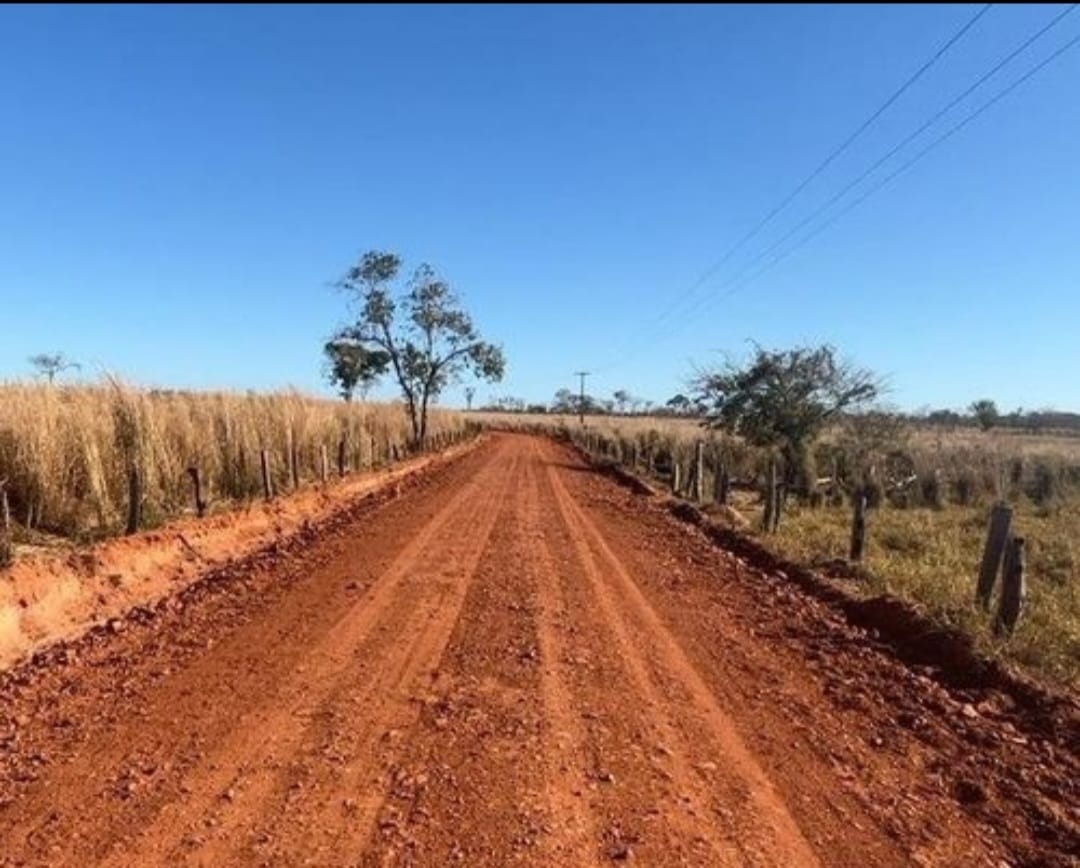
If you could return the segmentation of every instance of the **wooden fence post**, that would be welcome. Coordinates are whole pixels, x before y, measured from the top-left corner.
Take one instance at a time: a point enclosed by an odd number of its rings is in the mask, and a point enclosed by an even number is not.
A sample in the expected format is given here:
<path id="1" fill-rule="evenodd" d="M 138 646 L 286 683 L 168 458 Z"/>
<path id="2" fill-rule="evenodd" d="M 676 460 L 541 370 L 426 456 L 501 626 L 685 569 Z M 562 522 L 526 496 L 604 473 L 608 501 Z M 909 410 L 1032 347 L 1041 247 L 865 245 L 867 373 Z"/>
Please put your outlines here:
<path id="1" fill-rule="evenodd" d="M 976 590 L 976 601 L 984 610 L 988 610 L 996 578 L 1008 539 L 1012 516 L 1012 508 L 1004 502 L 999 502 L 992 508 Z"/>
<path id="2" fill-rule="evenodd" d="M 127 536 L 136 533 L 141 525 L 142 503 L 142 478 L 138 463 L 133 463 L 129 471 L 128 500 L 128 507 L 126 531 Z"/>
<path id="3" fill-rule="evenodd" d="M 693 495 L 696 502 L 701 504 L 704 500 L 704 442 L 699 440 L 695 444 L 694 477 Z"/>
<path id="4" fill-rule="evenodd" d="M 677 496 L 679 495 L 681 481 L 680 476 L 681 467 L 677 456 L 673 454 L 672 457 L 672 493 Z"/>
<path id="5" fill-rule="evenodd" d="M 326 483 L 328 478 L 328 456 L 327 449 L 325 444 L 320 444 L 320 478 L 322 483 Z"/>
<path id="6" fill-rule="evenodd" d="M 295 491 L 299 488 L 299 473 L 298 448 L 292 428 L 288 430 L 287 444 L 288 452 L 288 463 L 292 490 Z"/>
<path id="7" fill-rule="evenodd" d="M 11 528 L 10 510 L 5 479 L 0 482 L 0 567 L 8 565 L 13 560 L 14 550 Z"/>
<path id="8" fill-rule="evenodd" d="M 186 470 L 192 479 L 194 502 L 197 516 L 201 518 L 205 515 L 207 504 L 203 497 L 200 472 L 197 466 L 191 466 Z"/>
<path id="9" fill-rule="evenodd" d="M 716 503 L 720 505 L 726 505 L 728 501 L 730 481 L 727 469 L 726 463 L 720 463 L 715 475 L 714 490 L 714 498 Z"/>
<path id="10" fill-rule="evenodd" d="M 1012 537 L 1005 550 L 1002 577 L 1003 584 L 995 626 L 995 633 L 1012 633 L 1021 615 L 1026 595 L 1025 576 L 1025 540 L 1021 537 Z"/>
<path id="11" fill-rule="evenodd" d="M 274 493 L 270 470 L 270 459 L 268 451 L 263 448 L 260 452 L 261 473 L 263 485 L 264 495 L 267 500 L 272 499 Z"/>
<path id="12" fill-rule="evenodd" d="M 777 463 L 775 457 L 770 457 L 764 493 L 764 509 L 762 525 L 764 532 L 769 533 L 774 532 L 776 524 L 777 495 Z"/>
<path id="13" fill-rule="evenodd" d="M 851 543 L 849 557 L 852 562 L 860 562 L 863 558 L 865 552 L 867 495 L 864 489 L 860 487 L 854 494 L 854 502 Z"/>

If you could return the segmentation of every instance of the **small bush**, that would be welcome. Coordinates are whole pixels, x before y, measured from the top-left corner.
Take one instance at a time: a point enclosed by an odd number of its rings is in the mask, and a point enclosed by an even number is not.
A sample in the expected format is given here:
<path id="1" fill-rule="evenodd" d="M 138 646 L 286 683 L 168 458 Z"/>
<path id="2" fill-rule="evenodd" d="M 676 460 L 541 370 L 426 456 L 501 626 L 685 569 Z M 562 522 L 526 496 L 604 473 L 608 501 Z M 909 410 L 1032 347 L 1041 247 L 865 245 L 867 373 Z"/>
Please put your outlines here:
<path id="1" fill-rule="evenodd" d="M 1024 472 L 1024 462 L 1022 457 L 1016 456 L 1009 462 L 1009 483 L 1013 490 L 1019 490 L 1023 484 Z"/>
<path id="2" fill-rule="evenodd" d="M 974 472 L 967 469 L 962 469 L 956 478 L 953 483 L 956 503 L 962 506 L 970 506 L 975 504 L 978 498 L 978 480 Z"/>
<path id="3" fill-rule="evenodd" d="M 1034 465 L 1031 480 L 1027 488 L 1027 493 L 1030 499 L 1037 505 L 1045 507 L 1050 505 L 1058 496 L 1060 492 L 1060 487 L 1058 475 L 1047 461 L 1041 460 Z"/>
<path id="4" fill-rule="evenodd" d="M 943 487 L 939 473 L 935 471 L 920 477 L 919 484 L 922 504 L 936 510 L 942 510 L 945 505 Z"/>

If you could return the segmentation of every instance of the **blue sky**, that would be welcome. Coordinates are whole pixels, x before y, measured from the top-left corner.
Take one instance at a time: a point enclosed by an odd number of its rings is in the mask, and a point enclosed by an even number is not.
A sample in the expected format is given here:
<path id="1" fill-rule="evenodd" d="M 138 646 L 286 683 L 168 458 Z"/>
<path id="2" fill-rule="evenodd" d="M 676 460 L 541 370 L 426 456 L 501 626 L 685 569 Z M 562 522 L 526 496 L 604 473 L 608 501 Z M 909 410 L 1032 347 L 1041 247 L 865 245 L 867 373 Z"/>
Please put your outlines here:
<path id="1" fill-rule="evenodd" d="M 1068 52 L 811 243 L 733 295 L 722 288 L 744 264 L 1063 8 L 1048 6 L 995 7 L 752 242 L 666 319 L 655 319 L 956 31 L 978 7 L 273 7 L 0 8 L 0 271 L 0 377 L 24 374 L 30 353 L 54 349 L 143 383 L 200 387 L 321 389 L 320 341 L 347 316 L 345 299 L 329 286 L 362 250 L 381 246 L 436 265 L 460 290 L 484 331 L 507 348 L 509 376 L 477 393 L 546 400 L 579 369 L 596 371 L 589 390 L 602 395 L 620 388 L 660 401 L 677 391 L 694 366 L 745 352 L 751 339 L 773 348 L 823 340 L 888 377 L 898 406 L 959 406 L 985 395 L 1008 407 L 1079 409 L 1080 202 L 1080 48 Z M 1080 31 L 1078 10 L 935 127 L 932 137 Z"/>

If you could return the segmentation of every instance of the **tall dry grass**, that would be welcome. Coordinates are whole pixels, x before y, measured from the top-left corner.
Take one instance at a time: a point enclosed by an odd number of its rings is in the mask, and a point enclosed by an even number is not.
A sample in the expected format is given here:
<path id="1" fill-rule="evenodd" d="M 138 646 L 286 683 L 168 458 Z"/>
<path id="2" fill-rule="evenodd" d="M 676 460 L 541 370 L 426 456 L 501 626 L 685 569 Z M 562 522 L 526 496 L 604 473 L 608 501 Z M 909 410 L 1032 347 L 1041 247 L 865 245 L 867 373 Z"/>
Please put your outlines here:
<path id="1" fill-rule="evenodd" d="M 854 435 L 838 427 L 827 430 L 807 457 L 808 473 L 828 478 L 837 469 L 846 480 L 855 481 L 863 464 L 873 465 L 883 481 L 915 474 L 918 483 L 893 496 L 894 505 L 940 507 L 946 505 L 979 506 L 997 499 L 1028 498 L 1041 506 L 1053 504 L 1063 493 L 1080 492 L 1080 437 L 996 430 L 990 432 L 922 427 L 912 424 L 903 427 L 901 437 L 875 448 L 865 448 Z M 585 417 L 586 429 L 620 444 L 636 443 L 666 469 L 674 461 L 688 462 L 697 440 L 707 443 L 706 465 L 721 457 L 732 477 L 746 482 L 763 480 L 767 462 L 765 453 L 744 443 L 740 438 L 705 429 L 697 418 L 604 415 Z M 469 418 L 494 427 L 545 430 L 576 436 L 582 430 L 576 415 L 485 412 L 468 413 Z"/>
<path id="2" fill-rule="evenodd" d="M 1080 689 L 1080 452 L 1077 438 L 1004 432 L 932 431 L 917 428 L 868 459 L 887 475 L 890 465 L 900 467 L 896 475 L 914 477 L 914 483 L 881 492 L 870 512 L 866 560 L 868 578 L 854 589 L 871 595 L 885 590 L 925 606 L 936 619 L 970 632 L 985 652 L 1022 665 L 1057 683 Z M 490 425 L 551 432 L 617 460 L 632 461 L 636 444 L 640 472 L 651 472 L 659 483 L 671 485 L 676 462 L 687 481 L 694 442 L 705 441 L 705 500 L 712 502 L 718 461 L 741 483 L 731 502 L 747 523 L 744 529 L 762 543 L 810 566 L 847 557 L 851 528 L 851 508 L 846 496 L 790 499 L 776 535 L 761 532 L 766 456 L 736 439 L 703 430 L 695 420 L 612 416 L 587 418 L 589 438 L 574 417 L 537 414 L 471 414 Z M 974 583 L 981 559 L 990 508 L 997 499 L 1006 499 L 1014 508 L 1013 531 L 1026 538 L 1028 595 L 1024 617 L 1013 637 L 995 637 L 991 617 L 974 606 Z M 867 456 L 840 431 L 824 435 L 811 461 L 828 474 L 835 467 L 849 467 L 848 481 L 859 481 L 854 469 Z M 825 495 L 832 489 L 828 483 L 817 488 Z"/>
<path id="3" fill-rule="evenodd" d="M 152 526 L 191 506 L 191 484 L 186 468 L 198 467 L 212 502 L 244 500 L 261 492 L 260 449 L 269 451 L 276 489 L 288 488 L 289 437 L 294 439 L 301 479 L 316 479 L 321 471 L 321 446 L 335 466 L 339 441 L 344 435 L 351 468 L 370 467 L 386 459 L 391 446 L 401 449 L 408 440 L 407 418 L 401 405 L 337 402 L 310 397 L 297 392 L 254 393 L 202 392 L 142 389 L 108 378 L 91 385 L 53 385 L 15 381 L 0 384 L 0 482 L 4 479 L 15 527 L 77 538 L 104 536 L 124 528 L 131 468 L 137 466 L 142 478 L 144 524 Z M 455 412 L 434 410 L 431 419 L 432 434 L 461 427 L 465 420 Z"/>

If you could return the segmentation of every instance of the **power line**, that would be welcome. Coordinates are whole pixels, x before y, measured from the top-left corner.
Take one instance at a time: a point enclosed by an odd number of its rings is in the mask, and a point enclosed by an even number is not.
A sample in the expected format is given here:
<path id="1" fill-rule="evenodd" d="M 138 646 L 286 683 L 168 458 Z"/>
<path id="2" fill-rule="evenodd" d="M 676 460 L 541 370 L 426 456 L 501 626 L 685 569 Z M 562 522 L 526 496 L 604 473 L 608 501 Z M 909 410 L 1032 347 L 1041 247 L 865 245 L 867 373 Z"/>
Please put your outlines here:
<path id="1" fill-rule="evenodd" d="M 1063 10 L 954 98 L 860 174 L 769 246 L 746 263 L 734 277 L 722 284 L 718 289 L 736 283 L 753 267 L 779 248 L 789 239 L 840 200 L 848 193 L 919 136 L 1060 22 L 1066 16 L 1076 9 L 1080 3 L 1074 3 Z"/>
<path id="2" fill-rule="evenodd" d="M 738 240 L 687 289 L 678 296 L 649 326 L 655 326 L 670 316 L 679 305 L 705 283 L 730 260 L 732 256 L 754 237 L 830 165 L 842 153 L 852 144 L 905 92 L 971 29 L 974 25 L 994 4 L 988 3 L 983 6 L 926 61 L 883 103 L 867 118 L 782 200 L 776 205 L 748 232 Z"/>
<path id="3" fill-rule="evenodd" d="M 1077 34 L 1021 76 L 984 103 L 881 180 L 813 230 L 784 252 L 746 279 L 730 289 L 727 293 L 700 301 L 690 312 L 699 313 L 719 302 L 730 297 L 792 255 L 892 181 L 917 163 L 1018 87 L 1066 52 L 1080 44 L 1080 34 Z"/>

